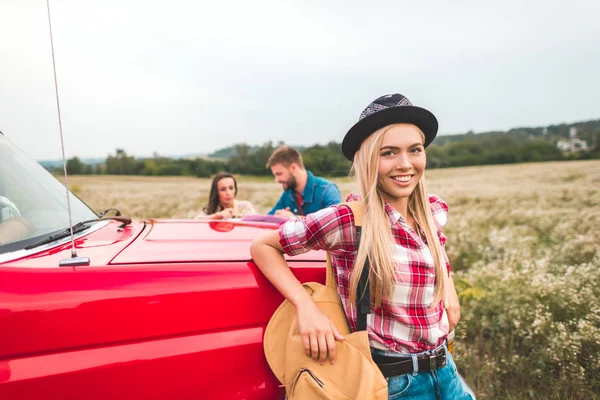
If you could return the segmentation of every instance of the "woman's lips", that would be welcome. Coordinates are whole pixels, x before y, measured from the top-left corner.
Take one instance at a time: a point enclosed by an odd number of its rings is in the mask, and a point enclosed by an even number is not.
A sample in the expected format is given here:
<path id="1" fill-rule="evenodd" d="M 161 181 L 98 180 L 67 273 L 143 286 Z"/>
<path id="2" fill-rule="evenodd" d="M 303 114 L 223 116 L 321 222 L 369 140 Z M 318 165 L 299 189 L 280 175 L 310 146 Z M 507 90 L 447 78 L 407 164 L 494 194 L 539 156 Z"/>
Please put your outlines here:
<path id="1" fill-rule="evenodd" d="M 401 176 L 397 176 L 391 177 L 392 181 L 397 185 L 404 187 L 409 186 L 412 180 L 413 175 L 399 175 Z"/>

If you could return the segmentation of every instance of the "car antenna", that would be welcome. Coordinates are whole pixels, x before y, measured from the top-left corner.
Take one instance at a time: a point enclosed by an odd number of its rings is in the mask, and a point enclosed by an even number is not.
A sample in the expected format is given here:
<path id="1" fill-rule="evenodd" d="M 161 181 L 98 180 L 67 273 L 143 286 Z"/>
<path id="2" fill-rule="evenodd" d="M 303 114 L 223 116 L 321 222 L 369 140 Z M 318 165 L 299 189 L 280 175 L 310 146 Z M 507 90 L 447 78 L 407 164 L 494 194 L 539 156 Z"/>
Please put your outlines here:
<path id="1" fill-rule="evenodd" d="M 68 180 L 65 156 L 64 144 L 62 126 L 57 78 L 55 62 L 55 57 L 52 32 L 49 0 L 47 0 L 48 24 L 49 28 L 50 40 L 52 55 L 52 60 L 54 76 L 54 80 L 56 99 L 60 137 L 61 141 L 62 157 L 65 181 L 66 192 L 68 212 L 71 246 L 71 258 L 65 259 L 59 261 L 59 266 L 68 266 L 72 267 L 77 266 L 85 266 L 90 265 L 90 259 L 87 257 L 78 257 L 75 249 L 70 198 L 70 192 L 68 184 Z"/>

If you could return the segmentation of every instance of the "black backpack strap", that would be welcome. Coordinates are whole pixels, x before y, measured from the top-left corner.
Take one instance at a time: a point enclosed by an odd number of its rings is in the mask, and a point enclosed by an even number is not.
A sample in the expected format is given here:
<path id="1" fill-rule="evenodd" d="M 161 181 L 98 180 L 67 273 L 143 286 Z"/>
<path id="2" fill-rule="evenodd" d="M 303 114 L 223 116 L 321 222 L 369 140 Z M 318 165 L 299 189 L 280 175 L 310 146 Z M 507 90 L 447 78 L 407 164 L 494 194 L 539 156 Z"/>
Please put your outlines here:
<path id="1" fill-rule="evenodd" d="M 369 271 L 370 269 L 368 257 L 367 258 L 358 284 L 357 293 L 357 318 L 356 331 L 367 330 L 367 316 L 370 311 L 370 305 L 371 301 L 369 279 Z M 360 245 L 361 237 L 361 227 L 357 225 L 357 249 Z"/>

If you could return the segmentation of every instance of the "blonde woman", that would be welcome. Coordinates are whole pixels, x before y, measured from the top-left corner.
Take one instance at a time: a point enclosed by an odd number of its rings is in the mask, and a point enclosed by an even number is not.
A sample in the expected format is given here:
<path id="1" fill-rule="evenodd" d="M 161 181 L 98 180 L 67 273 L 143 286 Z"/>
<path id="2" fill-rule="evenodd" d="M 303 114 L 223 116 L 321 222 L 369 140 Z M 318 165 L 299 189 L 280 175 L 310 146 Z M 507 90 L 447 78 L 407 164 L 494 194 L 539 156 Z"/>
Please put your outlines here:
<path id="1" fill-rule="evenodd" d="M 296 307 L 299 331 L 303 338 L 306 354 L 321 363 L 335 363 L 335 342 L 344 339 L 327 316 L 320 311 L 286 264 L 283 254 L 294 255 L 322 248 L 330 253 L 339 292 L 351 330 L 356 330 L 357 286 L 367 258 L 371 298 L 370 312 L 367 318 L 367 329 L 373 357 L 388 380 L 388 398 L 441 399 L 468 399 L 474 396 L 462 381 L 446 345 L 446 337 L 460 319 L 459 305 L 444 247 L 446 239 L 441 230 L 446 221 L 448 206 L 440 197 L 426 194 L 424 174 L 426 163 L 425 149 L 437 135 L 438 121 L 430 111 L 412 105 L 407 98 L 399 94 L 379 97 L 363 111 L 358 122 L 347 132 L 342 143 L 342 152 L 353 164 L 353 171 L 360 187 L 366 213 L 363 218 L 362 237 L 358 246 L 352 210 L 346 205 L 333 206 L 308 215 L 305 219 L 286 221 L 277 231 L 266 234 L 252 243 L 251 252 L 256 264 L 271 283 Z"/>

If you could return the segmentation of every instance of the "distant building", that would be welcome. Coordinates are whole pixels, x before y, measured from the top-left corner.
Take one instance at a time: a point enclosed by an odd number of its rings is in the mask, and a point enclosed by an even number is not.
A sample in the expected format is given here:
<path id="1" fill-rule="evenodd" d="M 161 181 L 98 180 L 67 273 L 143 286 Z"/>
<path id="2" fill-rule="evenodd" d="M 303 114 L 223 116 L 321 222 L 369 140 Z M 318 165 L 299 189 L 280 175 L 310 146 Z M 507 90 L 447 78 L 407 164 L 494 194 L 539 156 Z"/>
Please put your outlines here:
<path id="1" fill-rule="evenodd" d="M 562 140 L 558 141 L 556 147 L 560 150 L 564 152 L 570 152 L 587 151 L 588 147 L 587 142 L 577 138 L 572 138 L 568 140 Z"/>
<path id="2" fill-rule="evenodd" d="M 569 140 L 559 140 L 556 146 L 560 151 L 567 152 L 574 152 L 585 151 L 589 150 L 589 148 L 586 141 L 582 140 L 577 137 L 577 128 L 572 126 L 569 130 Z"/>
<path id="3" fill-rule="evenodd" d="M 575 127 L 571 127 L 569 131 L 569 136 L 572 140 L 573 139 L 577 138 L 577 128 Z"/>

